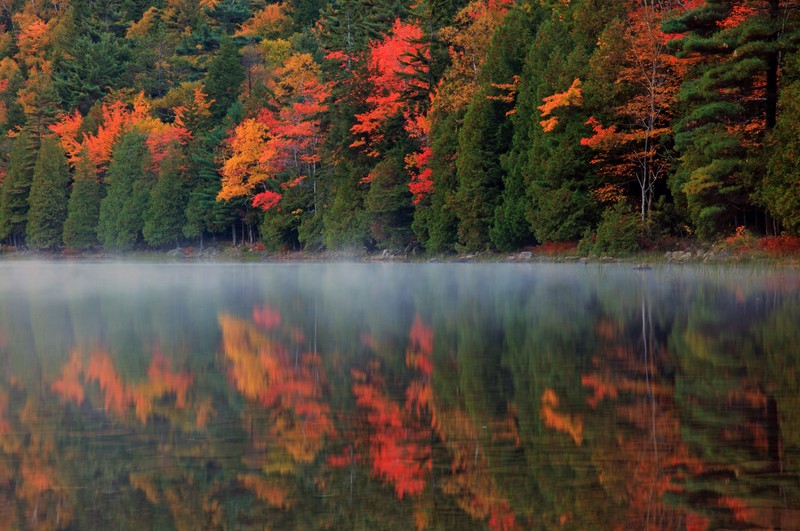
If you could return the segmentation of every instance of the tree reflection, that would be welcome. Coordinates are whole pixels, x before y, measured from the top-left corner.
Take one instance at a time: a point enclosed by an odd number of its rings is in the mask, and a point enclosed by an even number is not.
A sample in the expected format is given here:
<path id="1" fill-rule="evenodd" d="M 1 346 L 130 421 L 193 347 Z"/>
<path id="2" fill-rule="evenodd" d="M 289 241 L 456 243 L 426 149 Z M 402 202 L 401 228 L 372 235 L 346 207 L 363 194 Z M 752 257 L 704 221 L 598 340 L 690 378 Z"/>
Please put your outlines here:
<path id="1" fill-rule="evenodd" d="M 376 292 L 382 302 L 393 292 L 385 284 L 373 283 L 368 291 L 341 290 L 335 275 L 286 291 L 264 288 L 264 293 L 235 292 L 225 305 L 179 313 L 176 323 L 151 323 L 142 308 L 99 304 L 94 315 L 86 300 L 43 310 L 40 301 L 17 305 L 15 313 L 0 299 L 0 529 L 359 529 L 371 527 L 433 529 L 635 529 L 800 528 L 800 355 L 800 294 L 785 282 L 745 283 L 716 278 L 688 282 L 675 276 L 621 271 L 591 285 L 568 276 L 529 281 L 526 291 L 489 275 L 477 292 L 473 275 L 462 276 L 421 275 L 412 295 L 381 310 L 366 293 Z M 110 307 L 134 324 L 102 332 L 102 313 Z M 49 319 L 59 337 L 35 339 Z M 25 319 L 25 312 L 41 314 L 34 321 Z"/>

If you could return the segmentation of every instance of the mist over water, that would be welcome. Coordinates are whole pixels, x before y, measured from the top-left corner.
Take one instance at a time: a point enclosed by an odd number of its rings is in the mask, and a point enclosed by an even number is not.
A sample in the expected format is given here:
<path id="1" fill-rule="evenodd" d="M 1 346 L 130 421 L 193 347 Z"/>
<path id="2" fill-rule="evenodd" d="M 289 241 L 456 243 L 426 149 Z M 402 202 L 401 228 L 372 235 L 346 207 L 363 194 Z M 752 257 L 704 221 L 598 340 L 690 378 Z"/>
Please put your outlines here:
<path id="1" fill-rule="evenodd" d="M 789 270 L 671 267 L 636 272 L 627 265 L 516 264 L 160 264 L 154 263 L 0 262 L 0 528 L 61 529 L 360 529 L 383 529 L 680 528 L 758 527 L 800 529 L 800 330 L 800 276 Z"/>

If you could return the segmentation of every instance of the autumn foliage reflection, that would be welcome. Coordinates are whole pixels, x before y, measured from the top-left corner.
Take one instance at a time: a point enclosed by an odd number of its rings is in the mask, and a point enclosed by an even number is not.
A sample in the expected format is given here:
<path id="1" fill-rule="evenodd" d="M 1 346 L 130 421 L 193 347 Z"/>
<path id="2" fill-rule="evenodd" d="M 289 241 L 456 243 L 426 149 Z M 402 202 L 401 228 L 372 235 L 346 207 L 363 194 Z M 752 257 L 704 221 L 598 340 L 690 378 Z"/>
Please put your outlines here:
<path id="1" fill-rule="evenodd" d="M 174 396 L 173 407 L 177 410 L 184 410 L 187 405 L 187 394 L 192 383 L 192 378 L 187 372 L 177 372 L 170 369 L 169 364 L 163 354 L 158 349 L 154 352 L 147 374 L 147 378 L 140 382 L 125 382 L 117 370 L 110 353 L 103 349 L 96 349 L 90 356 L 85 368 L 80 351 L 76 349 L 72 353 L 69 361 L 62 369 L 61 376 L 50 384 L 51 390 L 65 401 L 81 405 L 85 396 L 85 385 L 95 383 L 103 396 L 103 405 L 105 410 L 124 419 L 130 407 L 134 409 L 136 419 L 145 424 L 154 411 L 154 404 L 165 397 Z"/>
<path id="2" fill-rule="evenodd" d="M 244 397 L 257 403 L 268 411 L 271 422 L 271 432 L 294 461 L 305 464 L 313 461 L 325 442 L 325 437 L 334 433 L 329 406 L 323 399 L 319 355 L 313 351 L 291 356 L 285 344 L 267 334 L 280 324 L 280 316 L 268 306 L 254 309 L 254 322 L 224 314 L 219 316 L 219 322 L 222 333 L 223 352 L 228 364 L 231 382 Z M 301 339 L 296 330 L 290 330 L 290 335 L 297 339 Z"/>

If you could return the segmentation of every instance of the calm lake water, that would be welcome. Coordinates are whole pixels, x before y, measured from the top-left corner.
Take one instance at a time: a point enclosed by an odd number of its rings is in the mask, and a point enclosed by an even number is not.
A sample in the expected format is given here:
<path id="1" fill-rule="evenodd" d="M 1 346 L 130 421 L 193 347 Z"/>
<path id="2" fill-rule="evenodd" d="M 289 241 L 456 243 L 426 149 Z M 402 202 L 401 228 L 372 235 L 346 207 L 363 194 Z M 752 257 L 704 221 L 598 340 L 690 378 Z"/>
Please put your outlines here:
<path id="1" fill-rule="evenodd" d="M 787 271 L 657 266 L 651 271 L 635 271 L 625 265 L 329 264 L 208 265 L 0 262 L 0 529 L 140 530 L 263 529 L 694 529 L 745 528 L 800 529 L 800 275 Z"/>

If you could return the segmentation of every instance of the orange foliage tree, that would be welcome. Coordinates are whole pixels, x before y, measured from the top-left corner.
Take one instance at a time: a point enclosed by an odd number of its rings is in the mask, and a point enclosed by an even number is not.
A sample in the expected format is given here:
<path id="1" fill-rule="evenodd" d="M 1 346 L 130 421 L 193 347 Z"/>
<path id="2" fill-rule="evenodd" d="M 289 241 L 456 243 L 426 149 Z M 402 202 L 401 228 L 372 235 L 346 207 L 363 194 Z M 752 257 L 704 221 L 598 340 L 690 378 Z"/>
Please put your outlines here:
<path id="1" fill-rule="evenodd" d="M 586 123 L 592 127 L 592 136 L 582 139 L 581 144 L 593 149 L 598 154 L 593 161 L 601 173 L 614 180 L 617 185 L 635 180 L 639 190 L 640 212 L 642 223 L 648 218 L 653 201 L 656 182 L 665 176 L 669 166 L 668 155 L 660 145 L 661 138 L 671 133 L 671 107 L 681 82 L 685 64 L 674 56 L 666 46 L 672 38 L 661 31 L 662 22 L 678 7 L 679 2 L 648 0 L 641 2 L 630 2 L 626 20 L 615 27 L 600 40 L 598 52 L 602 60 L 612 61 L 620 52 L 624 62 L 613 81 L 624 98 L 623 102 L 613 109 L 612 125 L 605 128 L 595 116 Z M 599 68 L 605 68 L 612 65 L 603 65 Z"/>
<path id="2" fill-rule="evenodd" d="M 386 133 L 385 128 L 390 121 L 403 117 L 405 130 L 413 137 L 422 137 L 428 135 L 427 127 L 419 127 L 419 118 L 424 114 L 425 110 L 421 103 L 426 104 L 432 89 L 426 81 L 430 59 L 430 51 L 424 40 L 423 30 L 417 25 L 403 22 L 396 19 L 389 34 L 385 38 L 370 45 L 368 57 L 369 78 L 371 89 L 366 101 L 369 111 L 355 115 L 356 123 L 350 128 L 356 139 L 350 147 L 364 146 L 370 156 L 380 156 L 380 147 Z"/>
<path id="3" fill-rule="evenodd" d="M 320 116 L 327 108 L 326 101 L 329 95 L 329 87 L 321 81 L 319 67 L 309 54 L 297 53 L 288 58 L 283 66 L 275 72 L 275 77 L 270 83 L 274 96 L 274 104 L 277 109 L 262 108 L 255 117 L 247 118 L 232 129 L 227 140 L 228 151 L 221 165 L 222 186 L 216 200 L 228 200 L 238 197 L 249 197 L 254 206 L 267 210 L 276 207 L 282 198 L 279 188 L 296 187 L 309 178 L 313 192 L 313 210 L 317 208 L 316 198 L 317 172 L 321 158 L 319 152 L 323 139 Z"/>

